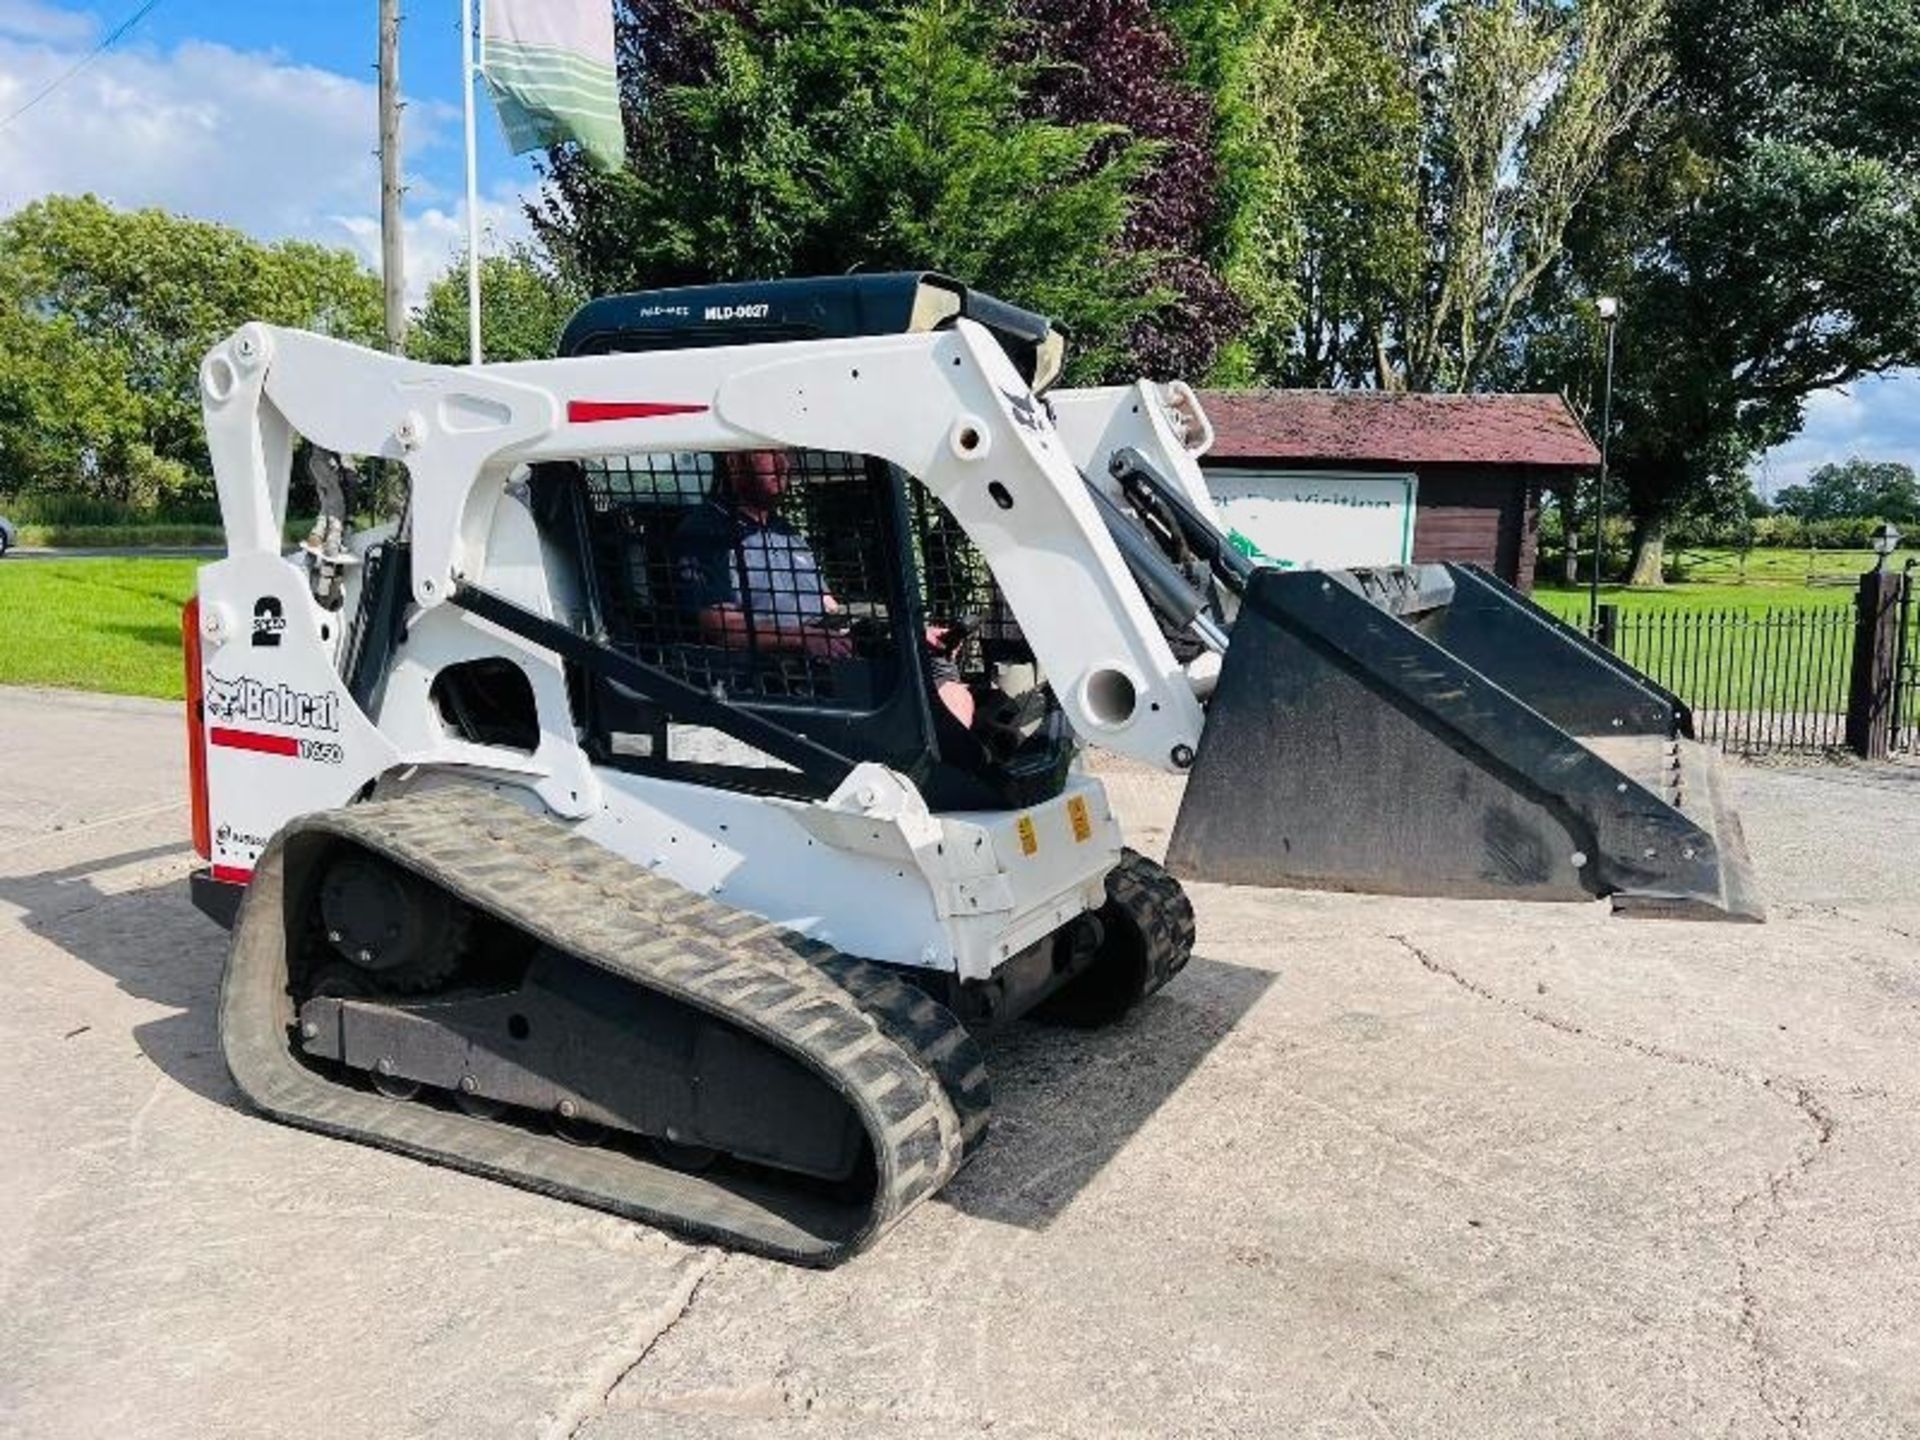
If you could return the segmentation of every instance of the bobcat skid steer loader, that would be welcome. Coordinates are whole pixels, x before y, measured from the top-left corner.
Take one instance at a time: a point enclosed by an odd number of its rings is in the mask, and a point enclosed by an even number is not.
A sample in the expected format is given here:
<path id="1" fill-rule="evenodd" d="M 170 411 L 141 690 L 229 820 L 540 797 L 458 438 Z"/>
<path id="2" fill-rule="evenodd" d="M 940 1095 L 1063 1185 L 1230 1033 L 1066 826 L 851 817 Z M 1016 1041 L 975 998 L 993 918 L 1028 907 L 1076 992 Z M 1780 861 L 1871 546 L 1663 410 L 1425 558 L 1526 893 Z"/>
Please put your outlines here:
<path id="1" fill-rule="evenodd" d="M 1111 1020 L 1178 973 L 1193 946 L 1193 911 L 1170 873 L 1126 848 L 1101 786 L 1077 761 L 1092 746 L 1193 778 L 1173 851 L 1183 870 L 1232 880 L 1453 894 L 1616 899 L 1663 912 L 1752 914 L 1743 861 L 1693 772 L 1682 706 L 1481 574 L 1438 568 L 1310 576 L 1253 571 L 1222 543 L 1194 462 L 1209 430 L 1183 385 L 1052 393 L 1063 341 L 1045 320 L 936 276 L 904 274 L 676 290 L 593 302 L 573 321 L 556 360 L 441 369 L 266 325 L 248 325 L 206 357 L 200 379 L 229 555 L 204 569 L 185 620 L 198 904 L 233 930 L 219 1013 L 224 1052 L 239 1087 L 267 1115 L 798 1263 L 833 1264 L 868 1244 L 956 1173 L 986 1133 L 989 1083 L 974 1033 L 1037 1008 L 1077 1022 Z M 403 467 L 408 501 L 394 524 L 350 535 L 354 456 Z M 300 440 L 323 513 L 302 553 L 283 559 L 280 540 Z"/>

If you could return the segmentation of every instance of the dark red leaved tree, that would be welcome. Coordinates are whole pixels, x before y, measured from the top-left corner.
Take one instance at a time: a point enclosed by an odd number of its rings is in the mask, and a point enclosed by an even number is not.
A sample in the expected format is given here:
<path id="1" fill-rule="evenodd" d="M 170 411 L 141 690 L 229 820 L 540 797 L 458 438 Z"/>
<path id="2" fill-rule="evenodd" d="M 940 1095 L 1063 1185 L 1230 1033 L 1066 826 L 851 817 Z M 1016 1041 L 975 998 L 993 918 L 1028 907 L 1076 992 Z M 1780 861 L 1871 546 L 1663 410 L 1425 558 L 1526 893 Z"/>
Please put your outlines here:
<path id="1" fill-rule="evenodd" d="M 1027 23 L 1019 41 L 1020 58 L 1044 62 L 1031 94 L 1046 116 L 1063 123 L 1095 122 L 1118 126 L 1161 147 L 1158 159 L 1141 179 L 1126 239 L 1136 251 L 1161 255 L 1153 279 L 1174 297 L 1169 305 L 1136 325 L 1133 341 L 1138 370 L 1151 376 L 1201 378 L 1244 321 L 1243 309 L 1208 261 L 1208 236 L 1217 214 L 1213 108 L 1209 95 L 1180 79 L 1183 59 L 1178 42 L 1145 0 L 1018 0 L 1016 10 Z"/>
<path id="2" fill-rule="evenodd" d="M 1123 243 L 1131 253 L 1155 256 L 1150 283 L 1171 298 L 1131 327 L 1128 373 L 1201 379 L 1244 320 L 1242 308 L 1209 261 L 1209 231 L 1215 220 L 1214 116 L 1210 96 L 1179 78 L 1183 60 L 1178 43 L 1146 0 L 1012 0 L 1021 22 L 1008 60 L 1039 63 L 1028 92 L 1035 117 L 1062 124 L 1103 123 L 1155 144 L 1159 154 L 1137 185 Z M 588 289 L 611 285 L 684 283 L 705 278 L 698 255 L 685 256 L 685 273 L 656 255 L 644 276 L 635 274 L 621 236 L 632 233 L 633 217 L 620 218 L 634 198 L 572 151 L 549 154 L 543 198 L 530 208 L 536 229 L 557 259 Z M 671 166 L 678 134 L 660 100 L 673 87 L 701 84 L 714 60 L 690 0 L 617 0 L 616 17 L 623 111 L 631 154 Z M 753 28 L 757 0 L 716 0 L 701 9 L 723 8 Z M 1120 134 L 1087 162 L 1096 168 L 1127 142 Z"/>

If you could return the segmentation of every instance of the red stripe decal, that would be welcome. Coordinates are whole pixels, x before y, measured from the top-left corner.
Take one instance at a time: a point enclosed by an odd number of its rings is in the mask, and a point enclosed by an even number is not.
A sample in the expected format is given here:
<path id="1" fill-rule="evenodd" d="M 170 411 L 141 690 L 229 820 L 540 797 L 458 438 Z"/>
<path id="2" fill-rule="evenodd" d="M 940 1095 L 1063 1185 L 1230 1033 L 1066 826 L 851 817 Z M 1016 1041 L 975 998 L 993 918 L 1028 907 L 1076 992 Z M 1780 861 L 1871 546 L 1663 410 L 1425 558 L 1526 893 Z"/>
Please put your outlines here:
<path id="1" fill-rule="evenodd" d="M 576 400 L 568 403 L 567 416 L 569 423 L 591 423 L 705 413 L 710 408 L 706 405 L 657 402 L 605 402 Z"/>
<path id="2" fill-rule="evenodd" d="M 245 885 L 249 883 L 253 873 L 251 869 L 217 864 L 211 867 L 211 875 L 216 882 L 226 884 Z"/>
<path id="3" fill-rule="evenodd" d="M 210 742 L 213 746 L 267 754 L 297 757 L 299 753 L 299 742 L 297 738 L 256 732 L 215 727 L 210 730 Z"/>

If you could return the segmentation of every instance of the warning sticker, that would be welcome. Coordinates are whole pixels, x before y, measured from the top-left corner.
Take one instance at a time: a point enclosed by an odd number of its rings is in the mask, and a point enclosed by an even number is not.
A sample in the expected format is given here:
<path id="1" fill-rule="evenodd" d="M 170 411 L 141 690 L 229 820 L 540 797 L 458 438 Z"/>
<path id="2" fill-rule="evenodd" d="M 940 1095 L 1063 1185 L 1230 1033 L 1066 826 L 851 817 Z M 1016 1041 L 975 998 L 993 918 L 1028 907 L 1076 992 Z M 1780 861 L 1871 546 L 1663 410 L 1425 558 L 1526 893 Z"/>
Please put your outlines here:
<path id="1" fill-rule="evenodd" d="M 1067 810 L 1075 843 L 1084 843 L 1091 838 L 1092 828 L 1085 798 L 1081 796 L 1074 796 L 1068 800 Z"/>
<path id="2" fill-rule="evenodd" d="M 1037 853 L 1038 847 L 1037 832 L 1031 816 L 1022 814 L 1017 823 L 1017 830 L 1023 855 L 1031 856 Z"/>

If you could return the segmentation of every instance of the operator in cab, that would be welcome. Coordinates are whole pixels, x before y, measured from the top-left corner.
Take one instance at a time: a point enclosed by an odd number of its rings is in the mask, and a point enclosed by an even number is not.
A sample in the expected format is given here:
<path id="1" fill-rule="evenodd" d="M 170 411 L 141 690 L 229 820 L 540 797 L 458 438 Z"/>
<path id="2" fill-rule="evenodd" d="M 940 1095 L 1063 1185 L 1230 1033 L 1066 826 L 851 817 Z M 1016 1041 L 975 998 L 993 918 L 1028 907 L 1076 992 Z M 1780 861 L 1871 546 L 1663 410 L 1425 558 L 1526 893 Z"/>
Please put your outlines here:
<path id="1" fill-rule="evenodd" d="M 776 512 L 791 479 L 791 458 L 784 451 L 758 450 L 723 454 L 713 495 L 683 519 L 674 534 L 677 596 L 682 607 L 695 618 L 703 643 L 730 650 L 760 649 L 795 653 L 826 660 L 852 657 L 854 643 L 845 628 L 846 608 L 831 592 L 807 538 Z M 974 722 L 975 702 L 950 653 L 956 638 L 945 625 L 927 627 L 931 687 L 948 715 L 968 730 Z"/>

